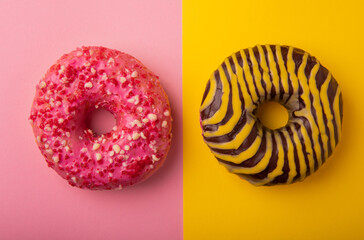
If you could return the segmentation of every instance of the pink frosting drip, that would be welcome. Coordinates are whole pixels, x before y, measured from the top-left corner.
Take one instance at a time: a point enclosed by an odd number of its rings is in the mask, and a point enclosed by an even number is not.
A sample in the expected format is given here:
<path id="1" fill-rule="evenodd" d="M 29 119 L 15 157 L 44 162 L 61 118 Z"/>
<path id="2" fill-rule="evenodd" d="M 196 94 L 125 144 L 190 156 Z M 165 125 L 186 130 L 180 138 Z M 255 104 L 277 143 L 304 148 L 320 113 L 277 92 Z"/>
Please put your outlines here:
<path id="1" fill-rule="evenodd" d="M 133 57 L 122 52 L 101 47 L 83 47 L 62 56 L 48 71 L 36 88 L 36 94 L 31 111 L 30 119 L 37 143 L 49 166 L 69 182 L 73 186 L 91 189 L 120 189 L 144 180 L 163 164 L 170 146 L 172 121 L 168 99 L 156 75 L 149 70 L 139 61 Z M 103 135 L 97 135 L 86 127 L 85 120 L 87 114 L 96 108 L 103 108 L 114 114 L 117 123 L 111 132 Z"/>

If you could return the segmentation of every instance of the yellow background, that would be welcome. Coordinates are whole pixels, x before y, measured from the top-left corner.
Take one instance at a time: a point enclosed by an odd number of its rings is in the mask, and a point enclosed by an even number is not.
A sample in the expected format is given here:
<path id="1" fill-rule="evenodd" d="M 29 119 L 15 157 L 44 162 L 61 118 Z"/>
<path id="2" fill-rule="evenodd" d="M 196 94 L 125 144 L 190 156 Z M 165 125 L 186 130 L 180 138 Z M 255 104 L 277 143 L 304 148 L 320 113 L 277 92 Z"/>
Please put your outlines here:
<path id="1" fill-rule="evenodd" d="M 186 240 L 195 239 L 364 239 L 364 103 L 364 8 L 361 1 L 274 1 L 183 0 L 183 85 L 184 161 L 184 236 Z M 224 167 L 219 165 L 202 140 L 199 122 L 199 108 L 205 86 L 212 71 L 230 54 L 240 49 L 266 43 L 292 45 L 303 49 L 315 56 L 330 70 L 339 83 L 343 93 L 344 111 L 343 134 L 339 145 L 332 156 L 319 171 L 302 182 L 286 186 L 266 187 L 255 187 L 226 171 Z"/>

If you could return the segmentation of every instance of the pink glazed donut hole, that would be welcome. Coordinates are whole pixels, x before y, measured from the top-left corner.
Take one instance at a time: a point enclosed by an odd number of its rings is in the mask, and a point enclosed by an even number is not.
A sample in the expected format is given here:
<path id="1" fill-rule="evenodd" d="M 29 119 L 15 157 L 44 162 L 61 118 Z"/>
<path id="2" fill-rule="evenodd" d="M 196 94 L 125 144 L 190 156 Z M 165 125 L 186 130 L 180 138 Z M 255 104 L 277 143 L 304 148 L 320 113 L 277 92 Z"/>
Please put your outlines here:
<path id="1" fill-rule="evenodd" d="M 168 98 L 161 85 L 157 76 L 144 66 L 140 61 L 129 55 L 116 50 L 109 49 L 102 47 L 82 47 L 62 56 L 48 71 L 37 86 L 34 100 L 31 109 L 30 120 L 38 146 L 49 167 L 53 168 L 59 175 L 68 181 L 70 185 L 93 190 L 100 189 L 121 189 L 127 186 L 143 181 L 161 167 L 170 148 L 172 123 L 171 112 Z M 112 113 L 117 123 L 110 132 L 103 134 L 98 134 L 89 129 L 86 123 L 86 119 L 93 110 L 102 108 Z"/>

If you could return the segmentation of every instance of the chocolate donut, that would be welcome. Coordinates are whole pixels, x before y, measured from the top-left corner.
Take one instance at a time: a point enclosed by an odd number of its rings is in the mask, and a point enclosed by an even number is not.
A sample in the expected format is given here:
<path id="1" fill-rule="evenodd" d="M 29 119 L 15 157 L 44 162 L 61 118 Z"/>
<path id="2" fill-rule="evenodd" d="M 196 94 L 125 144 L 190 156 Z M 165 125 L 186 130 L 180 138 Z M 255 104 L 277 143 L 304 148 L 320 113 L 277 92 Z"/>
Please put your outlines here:
<path id="1" fill-rule="evenodd" d="M 219 162 L 231 172 L 255 185 L 265 185 L 288 184 L 305 179 L 319 168 L 333 152 L 340 140 L 343 114 L 343 104 L 341 91 L 337 82 L 329 71 L 319 63 L 317 59 L 301 49 L 288 46 L 271 45 L 257 46 L 236 52 L 227 58 L 212 74 L 207 84 L 203 97 L 200 109 L 200 121 L 203 138 L 205 142 Z M 257 110 L 261 104 L 268 101 L 275 101 L 283 105 L 288 111 L 289 119 L 286 125 L 278 129 L 272 130 L 262 125 L 257 116 Z"/>

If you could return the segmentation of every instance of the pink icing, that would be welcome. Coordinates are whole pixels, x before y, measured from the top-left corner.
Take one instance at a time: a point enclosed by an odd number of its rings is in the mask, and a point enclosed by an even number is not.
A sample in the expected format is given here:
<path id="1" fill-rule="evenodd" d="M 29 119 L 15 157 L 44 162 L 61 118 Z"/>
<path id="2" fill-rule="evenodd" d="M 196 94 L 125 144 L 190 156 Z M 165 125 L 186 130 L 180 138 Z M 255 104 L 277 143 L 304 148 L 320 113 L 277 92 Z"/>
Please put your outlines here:
<path id="1" fill-rule="evenodd" d="M 172 121 L 168 99 L 157 77 L 139 61 L 133 57 L 122 52 L 101 47 L 83 47 L 62 56 L 48 71 L 36 88 L 36 92 L 31 111 L 30 119 L 39 149 L 46 159 L 48 166 L 52 168 L 73 186 L 91 189 L 120 189 L 144 180 L 158 169 L 163 163 L 166 157 L 170 146 Z M 111 132 L 100 136 L 87 129 L 85 122 L 86 115 L 96 108 L 103 108 L 114 114 L 117 124 Z"/>

